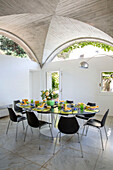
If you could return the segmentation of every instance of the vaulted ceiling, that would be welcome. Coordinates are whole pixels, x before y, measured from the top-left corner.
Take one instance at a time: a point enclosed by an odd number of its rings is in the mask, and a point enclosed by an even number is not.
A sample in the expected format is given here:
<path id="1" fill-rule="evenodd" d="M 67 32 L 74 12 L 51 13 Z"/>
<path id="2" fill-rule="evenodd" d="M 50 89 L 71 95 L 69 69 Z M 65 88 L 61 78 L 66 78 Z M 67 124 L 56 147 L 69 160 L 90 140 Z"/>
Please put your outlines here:
<path id="1" fill-rule="evenodd" d="M 113 0 L 9 0 L 0 0 L 0 33 L 5 32 L 16 41 L 24 48 L 29 55 L 31 59 L 37 61 L 41 66 L 48 61 L 50 61 L 58 52 L 64 48 L 70 43 L 76 40 L 93 39 L 113 45 Z"/>

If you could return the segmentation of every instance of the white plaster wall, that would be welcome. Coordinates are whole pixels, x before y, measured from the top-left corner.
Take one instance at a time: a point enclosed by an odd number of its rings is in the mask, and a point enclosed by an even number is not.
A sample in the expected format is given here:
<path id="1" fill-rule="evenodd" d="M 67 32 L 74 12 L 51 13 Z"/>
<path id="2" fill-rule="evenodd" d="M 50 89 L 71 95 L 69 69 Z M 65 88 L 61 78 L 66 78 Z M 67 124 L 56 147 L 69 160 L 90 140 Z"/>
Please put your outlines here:
<path id="1" fill-rule="evenodd" d="M 0 106 L 9 104 L 13 103 L 14 100 L 25 98 L 29 98 L 29 70 L 34 70 L 38 69 L 38 67 L 37 63 L 31 61 L 30 59 L 18 58 L 10 56 L 0 55 Z"/>
<path id="2" fill-rule="evenodd" d="M 45 72 L 49 71 L 60 70 L 62 73 L 61 81 L 62 93 L 62 100 L 69 99 L 69 100 L 73 100 L 76 102 L 74 103 L 83 102 L 85 103 L 90 100 L 91 101 L 95 101 L 96 90 L 95 81 L 94 77 L 96 73 L 95 73 L 96 71 L 90 68 L 91 69 L 86 70 L 80 69 L 79 66 L 80 61 L 78 60 L 74 60 L 70 61 L 66 61 L 60 62 L 50 63 L 45 66 L 43 70 L 44 74 L 44 78 L 45 76 Z"/>
<path id="3" fill-rule="evenodd" d="M 42 71 L 43 73 L 43 81 L 42 79 L 44 86 L 42 87 L 46 88 L 45 76 L 45 72 L 47 71 L 51 71 L 58 70 L 62 71 L 62 99 L 68 99 L 73 100 L 76 102 L 74 103 L 82 102 L 87 103 L 88 101 L 92 102 L 96 102 L 97 106 L 98 104 L 100 108 L 100 113 L 98 114 L 104 114 L 105 111 L 109 108 L 110 110 L 109 115 L 112 115 L 113 117 L 113 103 L 112 105 L 113 99 L 113 94 L 111 93 L 104 93 L 100 92 L 100 89 L 99 84 L 101 81 L 101 72 L 104 71 L 113 71 L 113 59 L 109 57 L 104 57 L 100 58 L 92 58 L 89 62 L 89 69 L 86 70 L 84 69 L 79 68 L 79 62 L 80 64 L 81 60 L 75 60 L 59 62 L 49 63 L 45 65 Z"/>
<path id="4" fill-rule="evenodd" d="M 29 99 L 37 100 L 41 100 L 41 96 L 40 98 L 41 92 L 41 87 L 40 82 L 41 84 L 40 78 L 41 80 L 40 73 L 41 73 L 40 70 L 34 70 L 36 71 L 30 70 L 30 81 L 29 79 L 30 83 L 29 91 L 30 91 Z"/>
<path id="5" fill-rule="evenodd" d="M 96 89 L 96 100 L 99 105 L 101 109 L 101 113 L 99 114 L 103 114 L 108 107 L 110 110 L 109 115 L 112 115 L 113 117 L 113 93 L 108 92 L 106 93 L 101 92 L 101 90 L 99 86 L 97 86 Z M 100 79 L 101 75 L 101 72 L 106 71 L 113 71 L 113 58 L 107 57 L 103 57 L 105 58 L 98 58 L 98 60 L 96 60 L 92 59 L 91 64 L 92 67 L 93 65 L 95 70 L 96 68 L 96 81 L 101 83 Z"/>
<path id="6" fill-rule="evenodd" d="M 46 89 L 46 72 L 49 71 L 54 71 L 58 70 L 62 72 L 61 87 L 62 85 L 62 99 L 68 99 L 73 100 L 76 102 L 74 103 L 82 102 L 87 103 L 88 101 L 92 102 L 96 102 L 98 106 L 99 104 L 100 109 L 100 113 L 98 114 L 103 114 L 109 107 L 110 111 L 109 115 L 113 115 L 113 94 L 110 93 L 108 94 L 100 92 L 100 88 L 99 86 L 100 80 L 100 76 L 102 71 L 113 71 L 113 61 L 110 57 L 98 58 L 94 58 L 89 61 L 89 65 L 90 65 L 89 69 L 85 70 L 79 68 L 79 64 L 82 60 L 75 60 L 59 62 L 49 63 L 44 66 L 42 70 L 40 69 L 39 68 L 37 64 L 27 59 L 22 59 L 16 58 L 9 56 L 4 56 L 0 55 L 0 71 L 1 75 L 0 82 L 0 105 L 10 104 L 14 101 L 13 100 L 25 98 L 31 98 L 30 93 L 31 87 L 32 89 L 32 94 L 35 100 L 36 99 L 41 99 L 40 95 L 40 91 L 44 89 Z M 33 73 L 33 75 L 31 79 L 30 78 L 29 71 Z M 30 82 L 32 78 L 32 86 L 30 86 Z M 35 70 L 34 72 L 32 71 Z"/>

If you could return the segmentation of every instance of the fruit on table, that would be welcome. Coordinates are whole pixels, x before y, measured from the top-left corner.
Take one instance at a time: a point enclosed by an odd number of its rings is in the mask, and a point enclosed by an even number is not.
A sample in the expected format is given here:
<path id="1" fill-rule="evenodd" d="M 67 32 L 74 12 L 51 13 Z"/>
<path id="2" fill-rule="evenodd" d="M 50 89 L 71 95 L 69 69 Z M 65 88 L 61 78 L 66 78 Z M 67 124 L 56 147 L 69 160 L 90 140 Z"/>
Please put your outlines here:
<path id="1" fill-rule="evenodd" d="M 86 106 L 86 109 L 92 109 L 93 110 L 99 108 L 99 106 Z"/>
<path id="2" fill-rule="evenodd" d="M 28 99 L 22 99 L 22 103 L 24 104 L 28 104 Z"/>
<path id="3" fill-rule="evenodd" d="M 71 108 L 68 108 L 66 104 L 64 104 L 64 110 L 67 111 L 71 110 Z"/>
<path id="4" fill-rule="evenodd" d="M 35 104 L 39 104 L 39 101 L 35 101 Z"/>
<path id="5" fill-rule="evenodd" d="M 39 107 L 38 105 L 38 108 L 43 108 L 45 104 L 46 103 L 42 103 Z"/>
<path id="6" fill-rule="evenodd" d="M 60 101 L 62 100 L 59 100 L 60 103 L 64 103 L 64 100 Z"/>
<path id="7" fill-rule="evenodd" d="M 29 100 L 27 99 L 22 99 L 22 101 L 26 101 L 25 102 Z"/>

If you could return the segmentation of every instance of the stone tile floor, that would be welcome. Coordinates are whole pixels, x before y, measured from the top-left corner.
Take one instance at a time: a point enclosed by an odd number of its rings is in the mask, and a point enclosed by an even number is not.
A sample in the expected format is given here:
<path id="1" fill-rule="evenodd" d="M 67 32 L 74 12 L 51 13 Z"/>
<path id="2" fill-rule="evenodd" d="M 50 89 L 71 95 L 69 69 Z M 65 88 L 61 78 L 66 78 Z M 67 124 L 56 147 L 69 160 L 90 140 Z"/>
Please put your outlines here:
<path id="1" fill-rule="evenodd" d="M 68 135 L 62 137 L 62 147 L 58 142 L 56 148 L 55 155 L 53 155 L 53 150 L 55 141 L 48 137 L 41 134 L 40 140 L 41 150 L 39 150 L 39 141 L 38 136 L 39 134 L 37 129 L 33 129 L 33 135 L 29 128 L 25 143 L 23 140 L 24 136 L 21 122 L 19 123 L 18 132 L 18 139 L 16 143 L 15 139 L 15 135 L 16 125 L 14 122 L 10 127 L 7 135 L 5 134 L 9 118 L 5 117 L 0 119 L 0 170 L 4 170 L 8 169 L 15 170 L 21 169 L 20 170 L 56 170 L 98 170 L 104 169 L 102 170 L 113 170 L 113 117 L 108 117 L 106 123 L 107 133 L 109 138 L 106 142 L 106 137 L 103 129 L 102 131 L 105 150 L 103 152 L 101 149 L 101 143 L 99 134 L 97 129 L 93 128 L 89 129 L 87 136 L 83 136 L 81 141 L 83 150 L 84 158 L 81 158 L 80 145 L 79 147 L 78 139 L 77 135 Z M 96 118 L 101 119 L 101 116 L 97 116 Z M 83 122 L 79 120 L 81 126 Z M 82 133 L 82 127 L 79 132 Z M 27 124 L 27 121 L 24 123 Z"/>

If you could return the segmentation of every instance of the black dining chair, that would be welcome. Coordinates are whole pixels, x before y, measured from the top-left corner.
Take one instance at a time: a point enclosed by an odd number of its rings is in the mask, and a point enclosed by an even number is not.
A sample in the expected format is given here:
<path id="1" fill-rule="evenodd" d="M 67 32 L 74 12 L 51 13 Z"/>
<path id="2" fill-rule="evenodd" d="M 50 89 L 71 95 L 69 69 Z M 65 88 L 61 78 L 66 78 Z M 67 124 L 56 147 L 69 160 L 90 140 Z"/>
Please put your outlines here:
<path id="1" fill-rule="evenodd" d="M 80 147 L 82 156 L 83 158 L 83 154 L 81 142 L 80 142 L 78 130 L 79 130 L 79 125 L 77 119 L 74 117 L 65 117 L 61 116 L 59 121 L 58 126 L 59 131 L 56 137 L 56 140 L 54 148 L 53 155 L 55 153 L 56 143 L 57 143 L 58 135 L 60 136 L 59 139 L 60 142 L 61 138 L 61 133 L 66 134 L 73 134 L 77 133 L 78 137 L 78 140 L 80 144 Z"/>
<path id="2" fill-rule="evenodd" d="M 91 114 L 83 115 L 85 114 L 81 115 L 76 115 L 77 118 L 84 120 L 86 120 L 86 121 L 90 119 L 90 118 L 95 116 L 95 113 L 89 113 Z M 88 102 L 87 105 L 92 106 L 96 106 L 96 103 L 94 103 Z M 87 126 L 86 132 L 85 136 L 86 134 L 87 136 L 88 128 Z"/>
<path id="3" fill-rule="evenodd" d="M 87 105 L 92 106 L 96 106 L 96 103 L 94 103 L 88 102 Z"/>
<path id="4" fill-rule="evenodd" d="M 104 150 L 103 143 L 102 135 L 101 130 L 102 127 L 104 127 L 105 132 L 107 140 L 108 140 L 107 132 L 105 126 L 106 119 L 108 115 L 109 111 L 109 108 L 104 115 L 101 121 L 100 121 L 96 119 L 90 119 L 82 126 L 84 126 L 82 134 L 83 137 L 84 131 L 85 126 L 90 126 L 98 128 L 100 132 L 100 136 L 102 145 L 102 150 Z"/>
<path id="5" fill-rule="evenodd" d="M 66 103 L 73 104 L 74 102 L 70 100 L 66 100 Z"/>
<path id="6" fill-rule="evenodd" d="M 70 105 L 67 106 L 72 108 L 75 107 L 71 105 L 75 102 L 71 100 L 66 100 L 66 103 Z M 58 115 L 54 115 L 56 116 L 55 120 L 55 124 L 54 122 L 55 126 L 58 119 Z"/>
<path id="7" fill-rule="evenodd" d="M 26 113 L 27 117 L 28 125 L 27 124 L 26 129 L 26 131 L 24 139 L 24 143 L 26 138 L 28 126 L 29 125 L 31 128 L 31 129 L 34 128 L 39 128 L 39 140 L 40 138 L 40 131 L 41 127 L 48 124 L 50 129 L 52 140 L 53 138 L 53 136 L 51 126 L 50 127 L 51 123 L 49 122 L 43 121 L 38 119 L 36 115 L 35 116 L 34 112 L 27 111 Z M 39 151 L 41 149 L 39 144 Z"/>
<path id="8" fill-rule="evenodd" d="M 87 120 L 92 117 L 95 116 L 95 113 L 91 113 L 93 114 L 81 115 L 76 115 L 76 117 L 84 120 Z M 94 103 L 88 102 L 87 105 L 92 106 L 96 106 L 96 103 Z"/>
<path id="9" fill-rule="evenodd" d="M 26 117 L 24 117 L 20 115 L 16 115 L 13 109 L 12 108 L 8 108 L 9 114 L 9 116 L 10 120 L 9 120 L 6 132 L 7 135 L 8 132 L 10 123 L 12 122 L 16 122 L 17 124 L 16 129 L 16 135 L 15 140 L 17 141 L 18 125 L 18 123 L 21 122 L 22 122 L 23 126 L 23 131 L 25 129 L 24 126 L 24 122 L 22 121 L 26 120 Z"/>
<path id="10" fill-rule="evenodd" d="M 21 100 L 15 100 L 14 103 L 14 110 L 18 113 L 25 114 L 26 113 L 25 110 L 24 110 L 16 105 L 21 102 L 19 101 Z"/>

